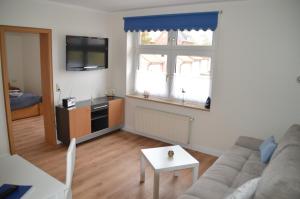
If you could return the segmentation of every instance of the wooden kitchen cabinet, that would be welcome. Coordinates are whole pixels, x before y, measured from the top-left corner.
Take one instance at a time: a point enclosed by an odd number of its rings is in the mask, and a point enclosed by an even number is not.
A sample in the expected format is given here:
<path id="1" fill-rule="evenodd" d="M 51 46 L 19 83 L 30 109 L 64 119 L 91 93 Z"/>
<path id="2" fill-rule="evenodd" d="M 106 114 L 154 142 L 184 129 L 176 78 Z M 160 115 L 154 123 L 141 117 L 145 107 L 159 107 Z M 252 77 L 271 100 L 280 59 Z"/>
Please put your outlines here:
<path id="1" fill-rule="evenodd" d="M 90 106 L 86 106 L 75 108 L 69 108 L 71 109 L 64 108 L 60 106 L 56 106 L 56 116 L 57 132 L 58 140 L 59 140 L 65 144 L 68 144 L 72 138 L 78 138 L 86 135 L 91 133 L 91 108 Z"/>
<path id="2" fill-rule="evenodd" d="M 124 98 L 116 97 L 110 98 L 104 97 L 100 97 L 102 98 L 97 98 L 92 101 L 88 100 L 81 101 L 77 101 L 75 107 L 66 108 L 61 105 L 56 106 L 56 114 L 57 136 L 58 140 L 67 145 L 68 145 L 72 138 L 76 138 L 76 143 L 80 143 L 100 136 L 110 132 L 115 131 L 123 127 L 124 123 Z"/>
<path id="3" fill-rule="evenodd" d="M 119 126 L 124 124 L 124 99 L 119 98 L 121 99 L 117 99 L 111 100 L 109 102 L 109 108 L 108 115 L 109 117 L 108 122 L 109 128 L 116 127 L 114 126 Z"/>
<path id="4" fill-rule="evenodd" d="M 88 134 L 91 133 L 91 107 L 89 106 L 85 106 L 87 107 L 82 107 L 73 109 L 69 111 L 69 115 L 70 133 L 70 138 L 78 138 Z"/>

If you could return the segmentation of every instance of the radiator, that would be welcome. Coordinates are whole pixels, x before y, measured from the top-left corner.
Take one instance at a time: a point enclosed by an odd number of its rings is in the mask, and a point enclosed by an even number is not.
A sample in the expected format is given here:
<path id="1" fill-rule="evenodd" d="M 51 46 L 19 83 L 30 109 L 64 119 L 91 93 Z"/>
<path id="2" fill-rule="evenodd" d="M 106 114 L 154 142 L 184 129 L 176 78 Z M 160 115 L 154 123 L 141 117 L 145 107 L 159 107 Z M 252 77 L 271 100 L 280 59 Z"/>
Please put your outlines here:
<path id="1" fill-rule="evenodd" d="M 172 142 L 184 144 L 188 144 L 190 135 L 191 125 L 193 118 L 189 116 L 172 113 L 159 110 L 142 107 L 136 107 L 135 112 L 135 130 L 138 132 L 143 133 L 150 136 L 164 139 Z"/>

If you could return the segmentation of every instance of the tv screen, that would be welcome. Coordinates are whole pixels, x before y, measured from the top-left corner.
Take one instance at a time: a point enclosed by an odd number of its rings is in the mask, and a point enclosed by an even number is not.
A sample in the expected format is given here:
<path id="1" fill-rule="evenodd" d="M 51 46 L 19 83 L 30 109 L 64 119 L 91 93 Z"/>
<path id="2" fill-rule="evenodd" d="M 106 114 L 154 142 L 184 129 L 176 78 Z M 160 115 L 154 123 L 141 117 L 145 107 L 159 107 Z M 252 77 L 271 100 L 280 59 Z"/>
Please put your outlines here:
<path id="1" fill-rule="evenodd" d="M 85 37 L 79 36 L 66 36 L 66 69 L 69 71 L 75 71 L 94 70 L 108 68 L 108 39 L 106 38 Z"/>

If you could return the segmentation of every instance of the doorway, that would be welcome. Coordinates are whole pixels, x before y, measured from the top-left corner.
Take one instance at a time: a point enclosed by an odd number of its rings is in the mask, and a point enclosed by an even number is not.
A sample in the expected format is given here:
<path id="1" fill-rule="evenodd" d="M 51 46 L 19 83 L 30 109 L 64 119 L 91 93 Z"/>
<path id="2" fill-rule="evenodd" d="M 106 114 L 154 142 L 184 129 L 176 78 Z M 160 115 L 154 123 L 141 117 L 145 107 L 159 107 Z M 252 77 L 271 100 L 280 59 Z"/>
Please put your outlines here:
<path id="1" fill-rule="evenodd" d="M 15 142 L 13 132 L 13 120 L 24 117 L 41 115 L 41 117 L 44 119 L 39 121 L 42 122 L 44 126 L 44 137 L 47 143 L 54 145 L 56 144 L 55 121 L 54 110 L 53 87 L 52 60 L 52 33 L 50 29 L 32 28 L 27 27 L 5 26 L 0 26 L 0 48 L 2 71 L 3 86 L 5 102 L 5 106 L 7 122 L 7 126 L 9 141 L 10 150 L 11 154 L 16 153 Z M 39 103 L 34 104 L 34 106 L 28 106 L 24 109 L 19 109 L 20 111 L 14 112 L 15 107 L 11 106 L 11 95 L 10 90 L 16 90 L 19 88 L 12 84 L 20 85 L 22 86 L 21 80 L 12 79 L 12 75 L 9 73 L 8 62 L 9 57 L 8 52 L 10 49 L 7 48 L 6 42 L 8 38 L 8 35 L 12 35 L 25 34 L 23 33 L 29 34 L 33 37 L 36 36 L 38 40 L 39 50 L 39 61 L 40 69 L 38 73 L 40 73 L 41 93 L 40 93 L 42 101 Z M 15 95 L 19 95 L 16 92 Z"/>

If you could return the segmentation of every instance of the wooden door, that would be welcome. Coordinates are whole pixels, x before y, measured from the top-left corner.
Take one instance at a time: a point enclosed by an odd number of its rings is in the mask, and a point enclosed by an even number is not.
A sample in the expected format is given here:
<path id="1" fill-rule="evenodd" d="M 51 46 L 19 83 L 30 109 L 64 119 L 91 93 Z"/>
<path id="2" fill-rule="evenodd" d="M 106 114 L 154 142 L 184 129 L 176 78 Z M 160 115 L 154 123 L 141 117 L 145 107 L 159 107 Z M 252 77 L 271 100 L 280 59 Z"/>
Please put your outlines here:
<path id="1" fill-rule="evenodd" d="M 11 155 L 15 153 L 15 146 L 13 137 L 11 111 L 9 97 L 9 90 L 8 85 L 9 81 L 8 79 L 7 60 L 5 41 L 5 32 L 31 33 L 35 33 L 40 35 L 40 53 L 42 85 L 43 101 L 44 106 L 43 107 L 45 111 L 43 112 L 44 120 L 45 138 L 47 143 L 54 145 L 56 145 L 55 121 L 54 106 L 53 86 L 52 61 L 52 30 L 50 29 L 24 27 L 10 26 L 0 25 L 0 49 L 1 59 L 3 87 L 5 102 L 6 117 L 10 148 Z"/>
<path id="2" fill-rule="evenodd" d="M 83 107 L 75 108 L 71 110 L 69 110 L 69 116 L 70 134 L 70 139 L 73 138 L 78 138 L 88 134 L 91 133 L 91 110 L 90 106 L 85 106 L 87 107 Z"/>
<path id="3" fill-rule="evenodd" d="M 119 125 L 123 125 L 124 123 L 124 99 L 117 99 L 109 101 L 109 114 L 108 112 L 109 118 L 109 128 L 115 127 Z"/>

